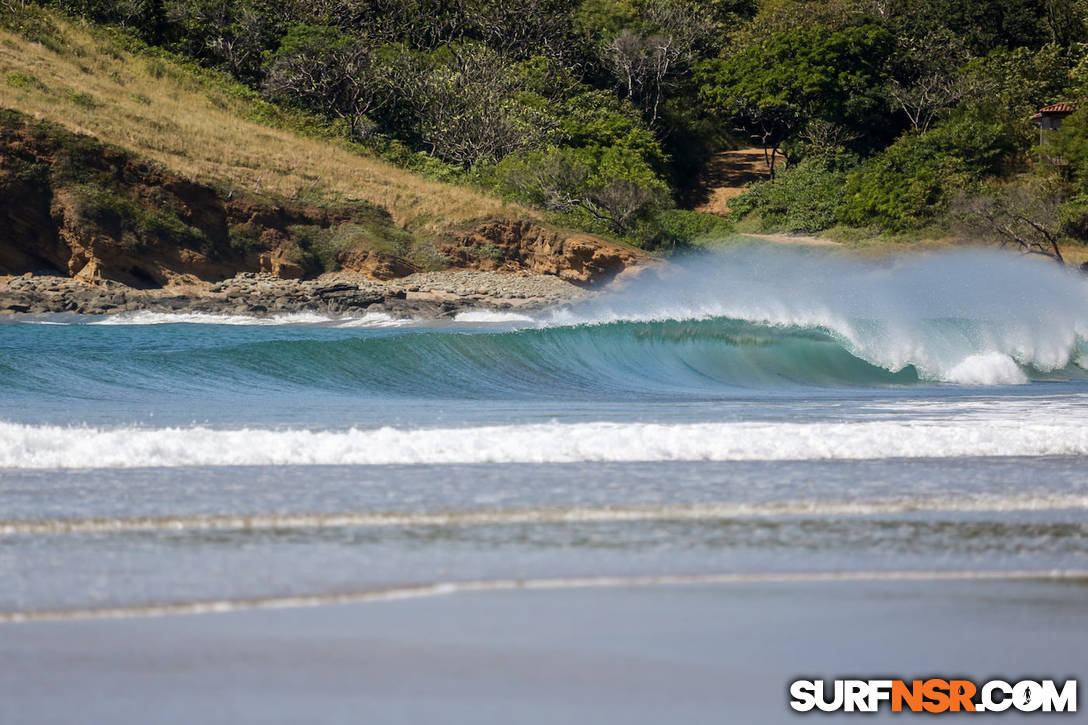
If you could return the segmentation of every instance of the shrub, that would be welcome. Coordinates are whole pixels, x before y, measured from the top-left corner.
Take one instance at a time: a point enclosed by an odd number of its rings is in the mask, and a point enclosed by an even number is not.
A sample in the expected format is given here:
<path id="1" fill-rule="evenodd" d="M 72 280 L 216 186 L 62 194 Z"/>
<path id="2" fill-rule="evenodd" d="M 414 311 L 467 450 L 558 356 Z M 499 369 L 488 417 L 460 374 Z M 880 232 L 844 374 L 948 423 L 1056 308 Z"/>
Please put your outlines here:
<path id="1" fill-rule="evenodd" d="M 1064 119 L 1060 132 L 1051 135 L 1051 139 L 1045 149 L 1045 154 L 1060 170 L 1065 178 L 1072 183 L 1080 193 L 1088 192 L 1088 113 L 1080 109 Z"/>
<path id="2" fill-rule="evenodd" d="M 935 221 L 945 213 L 952 199 L 987 176 L 1002 173 L 1008 160 L 1018 150 L 1018 140 L 1014 130 L 998 122 L 963 114 L 924 133 L 909 132 L 849 175 L 846 182 L 846 200 L 839 217 L 846 223 L 857 226 L 875 224 L 886 231 L 899 232 L 920 228 Z"/>
<path id="3" fill-rule="evenodd" d="M 29 41 L 39 43 L 50 50 L 62 55 L 66 50 L 64 35 L 53 21 L 47 11 L 30 2 L 6 3 L 0 15 L 0 27 L 8 29 Z"/>
<path id="4" fill-rule="evenodd" d="M 14 72 L 7 75 L 6 80 L 7 85 L 14 88 L 43 90 L 45 87 L 35 76 L 19 72 Z"/>
<path id="5" fill-rule="evenodd" d="M 760 218 L 761 227 L 765 230 L 813 233 L 829 228 L 837 222 L 844 200 L 843 189 L 847 174 L 826 157 L 813 156 L 779 173 L 774 180 L 758 183 L 731 203 L 732 214 L 737 218 L 753 215 Z"/>
<path id="6" fill-rule="evenodd" d="M 332 272 L 340 270 L 339 254 L 355 246 L 367 246 L 367 241 L 371 236 L 364 227 L 353 224 L 344 224 L 334 230 L 330 229 L 323 229 L 319 231 L 310 228 L 300 235 L 296 227 L 290 230 L 305 239 L 311 255 L 318 263 L 320 271 L 327 272 Z"/>
<path id="7" fill-rule="evenodd" d="M 153 209 L 138 207 L 139 211 L 136 221 L 136 231 L 141 238 L 147 240 L 155 239 L 173 245 L 206 250 L 208 240 L 202 231 L 185 223 L 176 210 L 171 208 Z"/>
<path id="8" fill-rule="evenodd" d="M 1088 242 L 1088 195 L 1082 193 L 1074 196 L 1064 203 L 1059 210 L 1059 218 L 1062 232 L 1069 237 L 1081 243 Z"/>
<path id="9" fill-rule="evenodd" d="M 730 222 L 720 216 L 679 209 L 670 209 L 659 212 L 653 219 L 658 228 L 659 245 L 685 246 L 711 243 L 722 239 L 729 234 L 732 229 Z"/>
<path id="10" fill-rule="evenodd" d="M 1060 246 L 1069 241 L 1063 228 L 1061 211 L 1065 196 L 1062 189 L 1042 179 L 1027 177 L 1012 183 L 984 185 L 977 194 L 963 195 L 957 200 L 950 215 L 951 220 L 970 237 L 1017 248 L 1026 253 L 1042 254 L 1063 262 Z"/>
<path id="11" fill-rule="evenodd" d="M 1088 242 L 1088 113 L 1080 109 L 1066 118 L 1059 133 L 1053 135 L 1044 152 L 1069 190 L 1070 197 L 1060 210 L 1061 226 L 1067 235 L 1082 242 Z"/>
<path id="12" fill-rule="evenodd" d="M 135 220 L 138 215 L 136 204 L 107 186 L 91 183 L 84 183 L 71 187 L 77 201 L 76 212 L 82 221 L 92 223 L 106 230 L 117 231 L 127 228 L 131 229 L 135 227 Z"/>
<path id="13" fill-rule="evenodd" d="M 36 162 L 15 158 L 4 161 L 4 169 L 6 173 L 0 177 L 0 192 L 6 192 L 22 188 L 29 187 L 40 189 L 48 188 L 50 176 L 50 166 L 46 163 Z"/>
<path id="14" fill-rule="evenodd" d="M 131 251 L 136 252 L 155 242 L 200 249 L 204 248 L 208 241 L 202 231 L 186 224 L 174 209 L 167 207 L 159 209 L 144 207 L 107 184 L 84 183 L 70 187 L 77 201 L 76 212 L 81 220 L 125 241 Z"/>
<path id="15" fill-rule="evenodd" d="M 228 236 L 230 249 L 237 254 L 245 255 L 250 253 L 259 251 L 261 248 L 261 242 L 259 229 L 255 226 L 249 223 L 231 225 L 228 230 Z"/>
<path id="16" fill-rule="evenodd" d="M 917 140 L 922 136 L 911 133 L 905 141 L 898 142 L 848 176 L 845 192 L 847 197 L 839 215 L 845 223 L 856 226 L 875 224 L 886 231 L 901 232 L 925 226 L 946 210 L 955 192 L 969 183 L 970 175 L 964 172 L 961 160 Z"/>
<path id="17" fill-rule="evenodd" d="M 611 147 L 598 152 L 593 150 L 550 147 L 540 151 L 503 160 L 496 170 L 499 189 L 519 199 L 568 216 L 578 224 L 626 236 L 640 223 L 665 206 L 668 198 L 668 187 L 638 154 L 626 149 Z"/>
<path id="18" fill-rule="evenodd" d="M 300 265 L 310 272 L 334 271 L 338 269 L 335 258 L 335 252 L 331 247 L 333 231 L 328 228 L 309 224 L 290 225 L 286 229 L 294 239 L 296 244 L 288 251 L 287 259 Z"/>
<path id="19" fill-rule="evenodd" d="M 334 227 L 322 227 L 314 225 L 292 225 L 286 230 L 296 239 L 301 256 L 301 263 L 310 270 L 318 273 L 339 271 L 340 267 L 340 255 L 353 248 L 364 248 L 415 260 L 417 254 L 422 254 L 421 250 L 417 249 L 413 238 L 409 233 L 397 228 L 383 218 L 368 219 L 364 216 L 356 218 L 356 222 L 347 222 Z"/>
<path id="20" fill-rule="evenodd" d="M 81 108 L 92 110 L 100 106 L 100 102 L 95 99 L 93 95 L 85 92 L 70 92 L 68 95 L 69 100 L 75 105 Z"/>

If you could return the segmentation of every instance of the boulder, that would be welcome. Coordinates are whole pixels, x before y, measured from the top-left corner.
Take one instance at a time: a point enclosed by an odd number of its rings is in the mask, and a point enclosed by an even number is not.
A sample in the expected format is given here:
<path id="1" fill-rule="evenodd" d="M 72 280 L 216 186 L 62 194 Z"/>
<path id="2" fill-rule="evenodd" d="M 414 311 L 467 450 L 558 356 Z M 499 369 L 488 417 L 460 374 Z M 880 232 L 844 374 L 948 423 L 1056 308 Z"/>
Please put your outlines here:
<path id="1" fill-rule="evenodd" d="M 376 280 L 387 280 L 403 277 L 421 271 L 419 267 L 405 259 L 391 254 L 363 247 L 353 247 L 338 254 L 337 260 L 343 271 L 361 274 Z"/>
<path id="2" fill-rule="evenodd" d="M 527 220 L 490 222 L 453 236 L 440 250 L 457 267 L 487 271 L 519 271 L 555 275 L 574 284 L 587 287 L 605 284 L 627 269 L 645 264 L 652 258 L 645 252 L 585 234 L 573 234 L 551 229 Z"/>

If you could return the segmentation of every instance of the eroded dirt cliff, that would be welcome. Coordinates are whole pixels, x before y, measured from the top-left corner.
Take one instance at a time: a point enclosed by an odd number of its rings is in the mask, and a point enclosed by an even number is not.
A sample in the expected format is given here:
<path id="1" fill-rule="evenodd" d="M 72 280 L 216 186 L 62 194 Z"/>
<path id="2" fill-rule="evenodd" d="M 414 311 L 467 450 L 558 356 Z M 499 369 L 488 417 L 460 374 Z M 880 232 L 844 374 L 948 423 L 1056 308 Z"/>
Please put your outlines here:
<path id="1" fill-rule="evenodd" d="M 645 254 L 634 249 L 586 235 L 571 234 L 547 228 L 525 220 L 515 221 L 497 221 L 483 224 L 454 236 L 441 250 L 454 266 L 489 271 L 522 271 L 554 275 L 578 285 L 594 285 L 607 282 L 626 269 L 643 264 L 648 260 Z"/>
<path id="2" fill-rule="evenodd" d="M 282 279 L 312 278 L 328 272 L 347 272 L 378 280 L 398 279 L 428 269 L 448 267 L 485 271 L 517 271 L 552 275 L 581 286 L 597 285 L 648 259 L 641 252 L 589 236 L 561 232 L 527 221 L 491 221 L 461 229 L 429 242 L 430 256 L 421 261 L 412 234 L 396 227 L 385 210 L 363 202 L 286 200 L 188 180 L 120 149 L 10 111 L 0 111 L 0 276 L 49 271 L 95 285 L 110 281 L 141 289 L 217 282 L 245 273 L 267 273 Z"/>

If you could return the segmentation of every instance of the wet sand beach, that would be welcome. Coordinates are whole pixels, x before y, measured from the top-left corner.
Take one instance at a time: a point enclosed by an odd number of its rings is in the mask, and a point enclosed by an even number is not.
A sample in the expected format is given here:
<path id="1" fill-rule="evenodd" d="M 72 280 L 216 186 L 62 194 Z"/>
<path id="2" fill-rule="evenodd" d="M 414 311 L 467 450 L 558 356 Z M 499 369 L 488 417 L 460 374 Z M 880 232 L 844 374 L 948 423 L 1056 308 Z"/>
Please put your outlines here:
<path id="1" fill-rule="evenodd" d="M 15 665 L 0 669 L 0 721 L 62 724 L 71 721 L 124 723 L 321 723 L 354 722 L 531 723 L 794 722 L 801 718 L 787 708 L 787 682 L 800 677 L 971 675 L 1015 679 L 1023 676 L 1072 677 L 1082 673 L 1088 636 L 1088 580 L 1036 580 L 1020 581 L 844 581 L 480 592 L 352 605 L 115 620 L 46 622 L 0 625 L 0 657 Z M 999 722 L 1017 722 L 1022 716 L 1006 712 Z"/>

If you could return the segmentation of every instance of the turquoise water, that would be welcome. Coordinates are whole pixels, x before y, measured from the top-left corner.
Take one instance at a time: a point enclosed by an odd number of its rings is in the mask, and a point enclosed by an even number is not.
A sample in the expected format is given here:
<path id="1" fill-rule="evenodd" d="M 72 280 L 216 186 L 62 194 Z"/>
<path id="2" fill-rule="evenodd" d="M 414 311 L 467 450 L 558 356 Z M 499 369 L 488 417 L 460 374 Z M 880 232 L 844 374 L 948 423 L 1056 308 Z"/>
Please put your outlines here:
<path id="1" fill-rule="evenodd" d="M 302 316 L 266 319 L 152 315 L 9 317 L 0 326 L 0 616 L 15 619 L 54 613 L 259 602 L 434 585 L 513 580 L 881 572 L 1062 572 L 1088 569 L 1088 288 L 1083 277 L 1039 261 L 984 251 L 865 263 L 814 252 L 746 249 L 646 273 L 625 288 L 575 307 L 529 315 L 475 311 L 441 322 Z"/>

